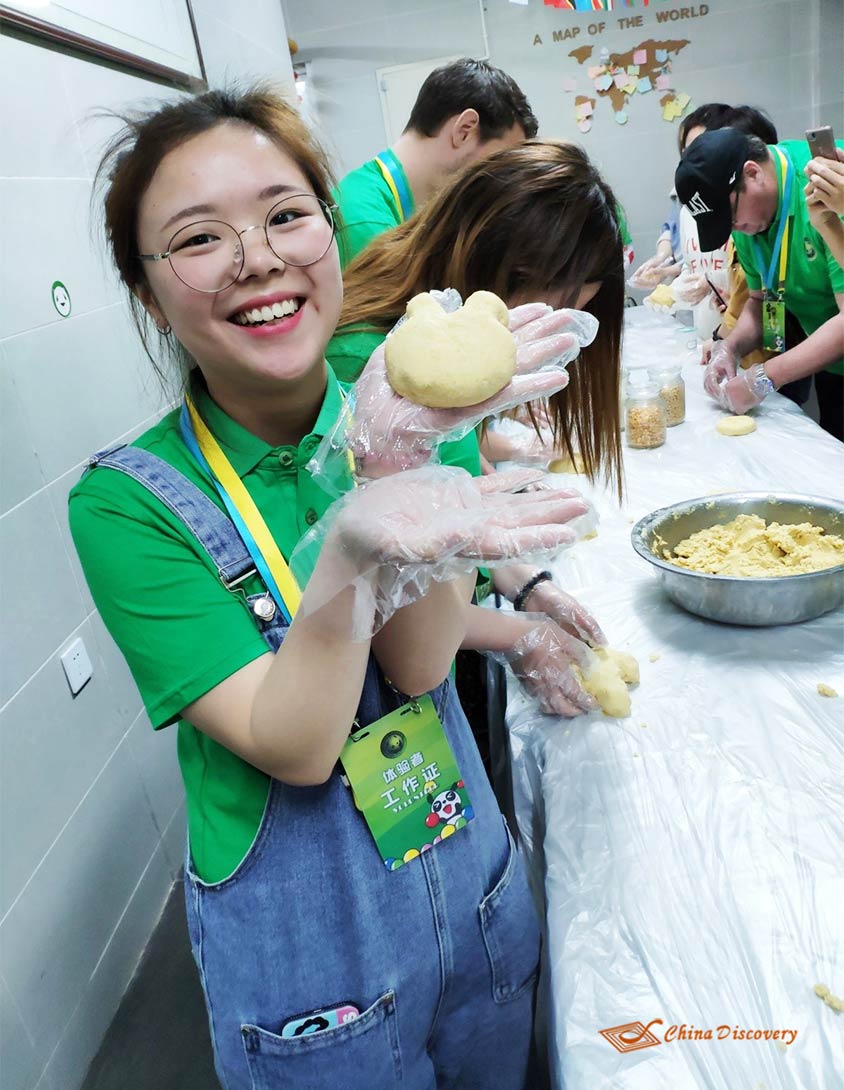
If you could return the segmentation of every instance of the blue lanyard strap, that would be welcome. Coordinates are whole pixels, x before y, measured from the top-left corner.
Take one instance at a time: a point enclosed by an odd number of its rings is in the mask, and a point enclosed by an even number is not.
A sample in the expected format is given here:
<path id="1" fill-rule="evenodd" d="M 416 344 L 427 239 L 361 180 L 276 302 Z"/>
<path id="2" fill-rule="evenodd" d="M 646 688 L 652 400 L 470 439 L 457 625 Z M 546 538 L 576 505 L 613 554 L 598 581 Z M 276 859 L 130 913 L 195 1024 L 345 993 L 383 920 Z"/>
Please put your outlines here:
<path id="1" fill-rule="evenodd" d="M 780 289 L 784 286 L 787 254 L 783 255 L 786 259 L 780 262 L 784 234 L 790 211 L 790 201 L 794 172 L 791 162 L 780 149 L 776 147 L 784 173 L 782 203 L 779 223 L 769 265 L 766 274 L 764 259 L 757 236 L 753 236 L 752 241 L 756 258 L 757 267 L 765 288 L 769 291 L 773 290 L 776 266 L 780 261 L 779 282 Z"/>
<path id="2" fill-rule="evenodd" d="M 404 223 L 413 213 L 413 199 L 401 167 L 393 152 L 388 149 L 376 157 L 376 161 L 390 186 L 394 198 L 397 202 L 398 210 Z"/>
<path id="3" fill-rule="evenodd" d="M 214 474 L 199 446 L 186 402 L 183 401 L 180 414 L 180 428 L 185 443 L 201 469 L 217 491 L 238 533 L 246 546 L 265 585 L 289 625 L 292 621 L 292 615 L 267 564 L 262 552 L 229 494 Z"/>

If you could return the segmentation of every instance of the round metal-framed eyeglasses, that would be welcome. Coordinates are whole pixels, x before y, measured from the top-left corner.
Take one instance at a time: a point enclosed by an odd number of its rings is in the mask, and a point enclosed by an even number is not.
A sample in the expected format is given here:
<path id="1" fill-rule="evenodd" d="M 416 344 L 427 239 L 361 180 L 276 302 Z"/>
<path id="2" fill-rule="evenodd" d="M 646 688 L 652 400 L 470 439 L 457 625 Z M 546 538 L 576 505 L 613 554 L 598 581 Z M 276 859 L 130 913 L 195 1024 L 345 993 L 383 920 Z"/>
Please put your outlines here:
<path id="1" fill-rule="evenodd" d="M 336 229 L 334 214 L 337 208 L 312 194 L 291 194 L 271 207 L 263 224 L 251 225 L 239 231 L 225 221 L 211 219 L 195 221 L 175 231 L 164 253 L 138 254 L 141 261 L 167 261 L 180 281 L 194 290 L 205 293 L 219 293 L 238 281 L 244 267 L 245 253 L 243 237 L 250 231 L 263 229 L 267 245 L 284 264 L 296 267 L 306 267 L 319 261 L 330 248 Z"/>

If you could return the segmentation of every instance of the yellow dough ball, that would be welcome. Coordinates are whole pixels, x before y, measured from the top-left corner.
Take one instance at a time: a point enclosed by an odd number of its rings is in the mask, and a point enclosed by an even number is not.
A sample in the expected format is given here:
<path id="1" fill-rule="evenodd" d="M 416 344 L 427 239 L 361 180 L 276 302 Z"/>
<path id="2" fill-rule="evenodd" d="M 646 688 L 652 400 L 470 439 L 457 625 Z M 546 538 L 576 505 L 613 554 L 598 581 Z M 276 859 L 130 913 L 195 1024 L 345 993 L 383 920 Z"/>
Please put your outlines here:
<path id="1" fill-rule="evenodd" d="M 755 420 L 747 415 L 739 415 L 737 416 L 727 416 L 722 418 L 716 425 L 716 429 L 720 434 L 728 436 L 739 436 L 749 434 L 755 431 L 757 427 Z"/>
<path id="2" fill-rule="evenodd" d="M 597 661 L 588 671 L 576 670 L 583 689 L 595 697 L 605 714 L 612 717 L 623 718 L 630 714 L 631 702 L 627 686 L 637 684 L 639 680 L 639 669 L 638 662 L 632 654 L 601 646 L 593 651 Z"/>
<path id="3" fill-rule="evenodd" d="M 387 378 L 395 392 L 418 404 L 434 408 L 451 408 L 475 405 L 494 395 L 510 382 L 515 372 L 516 348 L 509 326 L 509 316 L 505 303 L 492 293 L 483 291 L 472 294 L 459 310 L 448 315 L 431 295 L 423 293 L 413 298 L 407 306 L 407 320 L 386 339 L 385 352 Z"/>

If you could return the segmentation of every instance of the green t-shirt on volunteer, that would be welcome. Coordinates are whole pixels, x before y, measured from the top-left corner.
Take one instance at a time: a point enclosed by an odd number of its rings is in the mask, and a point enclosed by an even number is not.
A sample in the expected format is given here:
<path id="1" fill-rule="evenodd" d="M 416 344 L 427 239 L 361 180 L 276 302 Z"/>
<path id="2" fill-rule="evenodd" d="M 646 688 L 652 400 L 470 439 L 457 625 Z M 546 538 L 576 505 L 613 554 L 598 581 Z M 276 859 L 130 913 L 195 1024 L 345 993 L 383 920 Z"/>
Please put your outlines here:
<path id="1" fill-rule="evenodd" d="M 246 596 L 264 592 L 263 584 L 254 576 L 232 592 L 225 589 L 209 556 L 184 524 L 143 485 L 121 472 L 105 468 L 88 471 L 69 495 L 70 527 L 93 598 L 106 625 L 126 659 L 155 730 L 178 721 L 178 754 L 186 792 L 190 846 L 195 869 L 203 880 L 216 883 L 230 874 L 248 851 L 260 824 L 271 778 L 178 717 L 183 708 L 268 650 L 246 605 Z M 342 408 L 340 386 L 329 367 L 326 395 L 312 431 L 296 446 L 274 447 L 250 434 L 216 405 L 200 382 L 193 385 L 195 403 L 254 500 L 287 561 L 300 538 L 333 502 L 304 468 Z M 179 427 L 179 411 L 175 409 L 133 443 L 171 464 L 222 508 L 222 502 L 185 447 Z"/>
<path id="2" fill-rule="evenodd" d="M 771 147 L 779 147 L 790 160 L 795 172 L 790 199 L 789 245 L 785 284 L 785 304 L 800 323 L 806 334 L 810 335 L 840 311 L 834 293 L 844 293 L 844 272 L 830 252 L 823 239 L 811 224 L 804 194 L 804 167 L 812 155 L 805 141 L 785 141 Z M 758 266 L 753 238 L 757 239 L 766 267 L 770 262 L 776 238 L 783 193 L 782 169 L 779 156 L 773 151 L 779 194 L 778 210 L 767 232 L 754 236 L 733 232 L 736 251 L 745 273 L 749 291 L 763 291 L 763 283 Z M 827 365 L 826 370 L 838 374 L 844 374 L 844 358 Z M 844 141 L 838 140 L 836 146 L 844 148 Z"/>
<path id="3" fill-rule="evenodd" d="M 632 246 L 632 238 L 630 234 L 625 212 L 620 203 L 616 203 L 616 216 L 618 224 L 620 236 L 623 246 Z"/>
<path id="4" fill-rule="evenodd" d="M 403 222 L 401 210 L 397 205 L 392 191 L 374 158 L 346 175 L 331 193 L 340 210 L 340 225 L 337 232 L 338 246 L 342 268 L 346 267 L 375 237 Z M 393 168 L 403 181 L 408 194 L 412 195 L 406 176 L 397 158 L 393 155 L 390 160 Z"/>

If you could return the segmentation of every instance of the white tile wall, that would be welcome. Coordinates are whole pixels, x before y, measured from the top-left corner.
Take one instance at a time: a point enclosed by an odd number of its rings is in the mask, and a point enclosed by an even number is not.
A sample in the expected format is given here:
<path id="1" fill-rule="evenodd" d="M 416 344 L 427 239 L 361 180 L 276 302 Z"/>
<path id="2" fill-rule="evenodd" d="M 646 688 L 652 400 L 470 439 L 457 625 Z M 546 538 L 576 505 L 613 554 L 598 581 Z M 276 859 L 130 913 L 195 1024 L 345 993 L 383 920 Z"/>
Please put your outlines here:
<path id="1" fill-rule="evenodd" d="M 56 1087 L 76 1086 L 84 1077 L 121 998 L 137 966 L 139 954 L 159 919 L 172 885 L 172 877 L 163 848 L 159 843 L 148 863 L 135 890 L 90 979 L 84 1000 L 77 1005 L 54 1052 L 49 1059 L 45 1073 L 52 1079 Z"/>
<path id="2" fill-rule="evenodd" d="M 22 406 L 2 342 L 0 342 L 0 515 L 17 505 L 33 492 L 45 484 L 44 477 L 23 417 Z"/>
<path id="3" fill-rule="evenodd" d="M 0 38 L 0 254 L 0 567 L 3 625 L 0 637 L 0 1036 L 2 1090 L 77 1090 L 185 859 L 185 812 L 173 730 L 153 733 L 127 667 L 93 608 L 67 529 L 66 498 L 90 451 L 134 438 L 166 409 L 166 400 L 139 346 L 125 304 L 89 215 L 90 184 L 104 143 L 121 125 L 110 113 L 154 104 L 184 92 L 50 48 L 6 36 Z M 193 0 L 209 81 L 262 79 L 293 89 L 283 13 L 277 0 Z M 57 656 L 74 633 L 84 637 L 95 674 L 75 700 L 70 694 Z M 63 320 L 51 306 L 52 281 L 64 281 L 72 298 L 72 317 Z"/>
<path id="4" fill-rule="evenodd" d="M 0 519 L 0 552 L 3 556 L 4 590 L 4 621 L 0 635 L 0 705 L 5 704 L 63 643 L 66 634 L 76 630 L 85 618 L 85 611 L 65 551 L 63 540 L 46 492 L 42 489 Z"/>
<path id="5" fill-rule="evenodd" d="M 30 1035 L 52 1053 L 80 999 L 81 987 L 88 982 L 159 840 L 129 747 L 124 742 L 116 750 L 0 925 L 0 953 L 6 978 Z"/>

